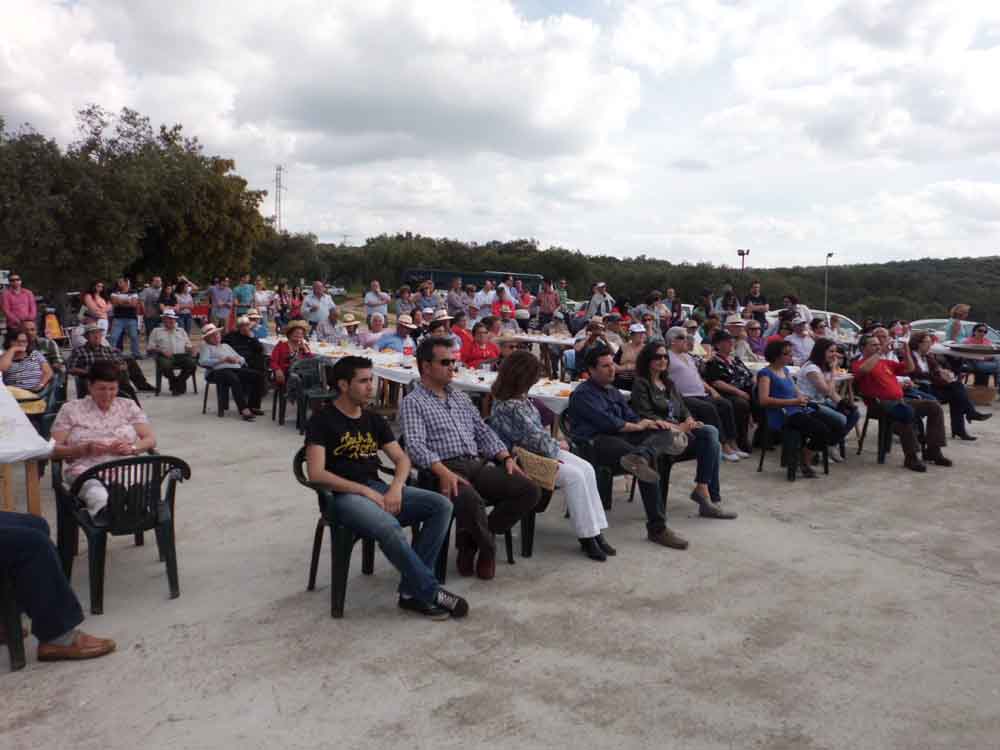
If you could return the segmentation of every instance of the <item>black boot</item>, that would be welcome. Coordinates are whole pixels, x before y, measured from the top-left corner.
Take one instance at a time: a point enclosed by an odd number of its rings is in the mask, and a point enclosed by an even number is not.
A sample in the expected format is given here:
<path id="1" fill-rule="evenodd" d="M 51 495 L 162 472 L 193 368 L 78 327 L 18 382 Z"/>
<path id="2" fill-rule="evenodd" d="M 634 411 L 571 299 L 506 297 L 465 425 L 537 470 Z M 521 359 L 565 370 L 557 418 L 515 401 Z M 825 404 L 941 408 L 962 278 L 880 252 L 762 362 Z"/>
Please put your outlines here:
<path id="1" fill-rule="evenodd" d="M 598 534 L 594 539 L 603 552 L 608 556 L 615 556 L 617 553 L 616 549 L 611 545 L 608 542 L 603 536 L 603 534 Z"/>
<path id="2" fill-rule="evenodd" d="M 967 417 L 969 421 L 985 421 L 991 418 L 994 415 L 991 413 L 985 413 L 974 411 Z"/>
<path id="3" fill-rule="evenodd" d="M 605 562 L 608 557 L 597 542 L 595 537 L 591 538 L 583 538 L 578 540 L 584 553 L 591 559 L 597 561 Z"/>

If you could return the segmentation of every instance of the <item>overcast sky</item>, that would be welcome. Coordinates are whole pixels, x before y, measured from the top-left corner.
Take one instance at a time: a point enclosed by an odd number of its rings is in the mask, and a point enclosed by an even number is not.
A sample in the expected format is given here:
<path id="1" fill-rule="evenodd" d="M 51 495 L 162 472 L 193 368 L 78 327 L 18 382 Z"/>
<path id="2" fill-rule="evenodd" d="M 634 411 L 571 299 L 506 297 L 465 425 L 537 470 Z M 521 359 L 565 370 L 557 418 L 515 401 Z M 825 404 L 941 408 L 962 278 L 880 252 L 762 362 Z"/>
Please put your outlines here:
<path id="1" fill-rule="evenodd" d="M 821 264 L 827 250 L 841 263 L 929 256 L 983 255 L 1000 253 L 1000 95 L 1000 2 L 968 0 L 573 0 L 238 0 L 63 0 L 0 0 L 0 111 L 10 128 L 26 121 L 65 144 L 74 137 L 73 113 L 87 103 L 138 109 L 156 122 L 180 122 L 212 152 L 233 157 L 253 187 L 272 189 L 274 164 L 286 165 L 285 226 L 333 241 L 403 231 L 481 241 L 525 237 L 587 251 L 735 264 L 737 247 L 751 248 L 750 265 Z M 273 194 L 262 210 L 273 213 Z"/>

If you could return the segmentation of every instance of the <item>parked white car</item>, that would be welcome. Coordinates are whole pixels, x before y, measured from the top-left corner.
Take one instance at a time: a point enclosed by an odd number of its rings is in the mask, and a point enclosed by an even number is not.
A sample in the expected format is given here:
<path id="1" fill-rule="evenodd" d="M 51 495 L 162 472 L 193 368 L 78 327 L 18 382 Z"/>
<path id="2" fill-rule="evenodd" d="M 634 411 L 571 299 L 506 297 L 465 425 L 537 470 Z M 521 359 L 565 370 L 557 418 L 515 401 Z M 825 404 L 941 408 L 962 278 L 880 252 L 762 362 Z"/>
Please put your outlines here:
<path id="1" fill-rule="evenodd" d="M 850 318 L 840 313 L 811 309 L 812 314 L 815 319 L 817 317 L 825 319 L 829 324 L 830 315 L 836 315 L 840 321 L 839 327 L 843 335 L 846 339 L 853 340 L 859 336 L 861 331 L 861 326 Z M 782 309 L 766 312 L 766 318 L 768 322 L 769 328 L 773 328 Z"/>

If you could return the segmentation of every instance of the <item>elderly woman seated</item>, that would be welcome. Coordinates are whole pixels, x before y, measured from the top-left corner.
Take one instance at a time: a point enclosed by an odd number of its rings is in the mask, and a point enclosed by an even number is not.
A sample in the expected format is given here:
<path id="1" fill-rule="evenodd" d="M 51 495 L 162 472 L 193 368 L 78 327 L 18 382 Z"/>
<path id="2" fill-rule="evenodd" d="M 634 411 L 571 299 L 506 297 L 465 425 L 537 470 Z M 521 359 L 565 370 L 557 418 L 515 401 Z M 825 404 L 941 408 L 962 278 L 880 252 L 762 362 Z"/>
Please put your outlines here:
<path id="1" fill-rule="evenodd" d="M 53 377 L 53 371 L 42 352 L 36 349 L 28 352 L 28 335 L 21 330 L 13 329 L 6 332 L 4 339 L 4 351 L 0 358 L 0 371 L 3 375 L 3 382 L 21 404 L 22 410 L 29 414 L 38 414 L 44 412 L 45 402 L 37 396 L 46 387 Z"/>
<path id="2" fill-rule="evenodd" d="M 265 387 L 265 373 L 247 367 L 247 361 L 228 344 L 222 342 L 221 330 L 212 323 L 202 327 L 203 340 L 199 356 L 199 364 L 209 370 L 208 382 L 215 382 L 218 387 L 227 387 L 231 392 L 244 421 L 253 421 L 256 415 L 264 414 L 260 406 Z"/>
<path id="3" fill-rule="evenodd" d="M 359 344 L 365 348 L 376 348 L 376 343 L 381 336 L 386 332 L 385 327 L 386 318 L 383 314 L 377 312 L 370 315 L 369 326 L 369 330 L 358 333 Z"/>
<path id="4" fill-rule="evenodd" d="M 279 342 L 272 351 L 270 359 L 270 368 L 274 375 L 275 383 L 279 388 L 284 387 L 292 365 L 297 360 L 309 358 L 313 356 L 306 339 L 309 326 L 305 320 L 294 320 L 289 323 L 285 330 L 286 340 Z"/>
<path id="5" fill-rule="evenodd" d="M 91 366 L 87 376 L 88 394 L 85 398 L 65 402 L 59 412 L 50 432 L 55 444 L 51 458 L 66 460 L 63 476 L 68 488 L 78 476 L 88 469 L 99 464 L 124 457 L 136 456 L 155 447 L 156 440 L 147 417 L 137 403 L 131 399 L 118 397 L 119 383 L 119 368 L 113 361 L 101 360 Z M 80 497 L 96 524 L 102 524 L 108 497 L 107 489 L 98 480 L 89 480 L 82 485 Z"/>

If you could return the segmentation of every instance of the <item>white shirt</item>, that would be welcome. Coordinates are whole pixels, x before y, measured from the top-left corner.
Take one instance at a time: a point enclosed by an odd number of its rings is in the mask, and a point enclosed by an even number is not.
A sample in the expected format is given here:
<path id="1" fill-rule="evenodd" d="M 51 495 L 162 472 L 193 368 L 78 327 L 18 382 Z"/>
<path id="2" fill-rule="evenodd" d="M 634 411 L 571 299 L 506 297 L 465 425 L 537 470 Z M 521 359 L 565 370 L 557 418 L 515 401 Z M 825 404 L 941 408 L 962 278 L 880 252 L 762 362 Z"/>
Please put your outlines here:
<path id="1" fill-rule="evenodd" d="M 172 331 L 168 331 L 165 327 L 161 326 L 154 329 L 150 335 L 147 345 L 147 349 L 153 349 L 168 354 L 180 354 L 185 353 L 190 345 L 190 340 L 185 330 L 179 326 L 175 326 Z"/>
<path id="2" fill-rule="evenodd" d="M 488 290 L 490 291 L 481 290 L 476 293 L 474 299 L 475 306 L 481 310 L 481 311 L 490 306 L 495 302 L 496 296 L 495 290 Z"/>
<path id="3" fill-rule="evenodd" d="M 811 337 L 807 336 L 801 336 L 794 333 L 787 335 L 784 341 L 792 346 L 792 355 L 793 365 L 801 366 L 807 361 L 815 343 Z"/>

